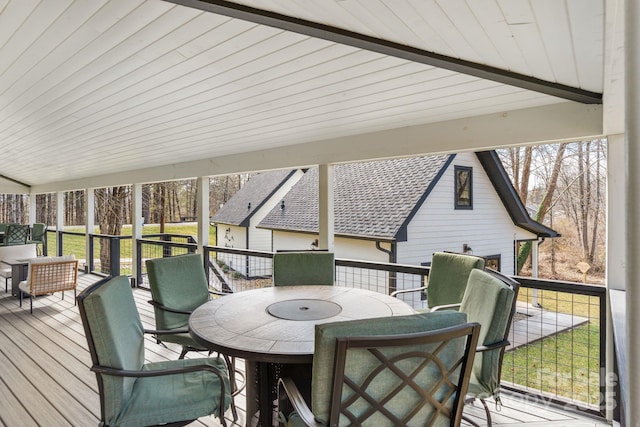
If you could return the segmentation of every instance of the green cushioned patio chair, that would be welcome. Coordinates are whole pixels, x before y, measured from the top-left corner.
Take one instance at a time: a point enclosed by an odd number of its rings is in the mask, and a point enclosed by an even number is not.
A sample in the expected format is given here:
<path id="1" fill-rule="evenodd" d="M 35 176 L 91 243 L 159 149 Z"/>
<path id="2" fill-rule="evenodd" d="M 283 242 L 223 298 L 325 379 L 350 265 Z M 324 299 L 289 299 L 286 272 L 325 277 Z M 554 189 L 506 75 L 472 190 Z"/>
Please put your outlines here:
<path id="1" fill-rule="evenodd" d="M 426 286 L 393 292 L 391 295 L 398 297 L 407 293 L 420 291 L 426 293 L 427 303 L 429 308 L 443 305 L 460 303 L 464 294 L 469 275 L 473 269 L 484 269 L 486 259 L 471 255 L 446 252 L 435 252 L 432 257 L 430 269 Z"/>
<path id="2" fill-rule="evenodd" d="M 158 341 L 175 343 L 182 346 L 182 352 L 178 358 L 182 359 L 188 351 L 206 351 L 195 342 L 188 333 L 188 323 L 190 314 L 198 307 L 208 301 L 210 295 L 202 258 L 200 254 L 189 254 L 178 256 L 145 260 L 152 299 L 148 301 L 154 308 L 156 328 L 162 330 L 174 330 L 174 334 L 164 334 L 158 337 Z"/>
<path id="3" fill-rule="evenodd" d="M 468 382 L 480 325 L 466 323 L 466 315 L 453 311 L 322 324 L 316 326 L 315 347 L 311 388 L 311 410 L 300 392 L 297 384 L 290 377 L 279 380 L 280 419 L 289 426 L 305 425 L 312 426 L 365 425 L 377 426 L 444 425 L 459 425 L 462 413 L 463 401 Z M 290 405 L 294 412 L 288 411 Z"/>
<path id="4" fill-rule="evenodd" d="M 495 398 L 496 406 L 500 406 L 500 380 L 503 358 L 505 349 L 509 344 L 508 335 L 515 312 L 519 286 L 518 282 L 496 271 L 488 269 L 484 270 L 473 270 L 469 277 L 467 287 L 464 295 L 461 304 L 437 307 L 438 311 L 455 306 L 459 308 L 459 312 L 466 314 L 468 322 L 478 322 L 481 326 L 479 344 L 470 379 L 468 394 L 471 398 L 478 398 L 483 405 L 487 417 L 488 425 L 492 426 L 491 415 L 485 399 L 491 397 Z"/>
<path id="5" fill-rule="evenodd" d="M 198 418 L 213 414 L 226 426 L 224 414 L 231 402 L 229 379 L 224 360 L 216 358 L 206 358 L 145 363 L 144 331 L 134 300 L 128 278 L 124 276 L 104 279 L 84 290 L 77 298 L 80 313 L 92 361 L 91 369 L 96 375 L 99 391 L 101 411 L 100 426 L 115 426 L 184 425 Z"/>
<path id="6" fill-rule="evenodd" d="M 28 244 L 32 243 L 37 245 L 39 254 L 47 256 L 47 243 L 46 239 L 47 227 L 44 223 L 34 223 L 31 229 L 31 235 L 27 242 Z M 39 245 L 42 245 L 42 250 L 39 249 Z"/>
<path id="7" fill-rule="evenodd" d="M 278 252 L 273 255 L 273 280 L 274 286 L 299 285 L 333 285 L 335 278 L 335 264 L 334 253 L 325 251 L 303 251 L 297 252 L 294 251 L 290 252 Z"/>
<path id="8" fill-rule="evenodd" d="M 178 359 L 183 359 L 188 351 L 206 351 L 211 352 L 194 341 L 189 332 L 188 328 L 189 316 L 195 309 L 209 300 L 211 294 L 222 295 L 218 292 L 209 290 L 208 283 L 204 270 L 203 257 L 199 254 L 188 254 L 171 257 L 145 260 L 152 299 L 148 302 L 154 307 L 156 329 L 174 332 L 157 335 L 156 338 L 159 343 L 174 343 L 183 347 Z M 237 374 L 234 367 L 234 360 L 223 354 L 228 364 L 229 373 L 232 380 L 233 388 L 232 392 L 234 396 L 241 391 L 236 382 Z M 235 403 L 232 407 L 234 417 L 237 417 Z"/>
<path id="9" fill-rule="evenodd" d="M 3 241 L 3 246 L 22 245 L 26 244 L 29 233 L 29 226 L 21 224 L 9 224 L 6 229 Z"/>

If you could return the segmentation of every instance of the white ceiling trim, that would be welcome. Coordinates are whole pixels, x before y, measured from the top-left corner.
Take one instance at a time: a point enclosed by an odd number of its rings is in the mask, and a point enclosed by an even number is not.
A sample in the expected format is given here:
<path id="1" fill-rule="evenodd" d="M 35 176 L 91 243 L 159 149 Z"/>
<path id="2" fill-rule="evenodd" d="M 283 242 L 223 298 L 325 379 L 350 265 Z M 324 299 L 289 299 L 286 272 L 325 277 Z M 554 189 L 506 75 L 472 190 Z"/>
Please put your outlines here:
<path id="1" fill-rule="evenodd" d="M 498 113 L 475 117 L 399 128 L 350 136 L 319 140 L 297 145 L 255 151 L 188 162 L 176 163 L 165 166 L 130 170 L 126 174 L 116 173 L 32 186 L 31 193 L 42 193 L 138 183 L 143 183 L 276 169 L 310 166 L 320 164 L 352 162 L 384 158 L 473 150 L 477 151 L 501 147 L 596 138 L 602 136 L 602 106 L 566 103 Z"/>

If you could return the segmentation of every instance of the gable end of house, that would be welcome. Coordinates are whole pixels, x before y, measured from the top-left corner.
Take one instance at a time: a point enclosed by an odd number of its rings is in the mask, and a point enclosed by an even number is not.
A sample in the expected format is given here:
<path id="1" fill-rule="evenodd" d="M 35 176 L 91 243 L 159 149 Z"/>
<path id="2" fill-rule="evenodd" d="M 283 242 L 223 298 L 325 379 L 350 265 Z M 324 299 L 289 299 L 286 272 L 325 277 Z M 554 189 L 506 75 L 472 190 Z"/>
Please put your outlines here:
<path id="1" fill-rule="evenodd" d="M 418 201 L 413 207 L 411 211 L 399 228 L 395 236 L 395 241 L 400 242 L 407 241 L 408 237 L 408 227 L 412 220 L 436 185 L 453 161 L 457 154 L 451 154 L 435 177 L 431 181 Z"/>

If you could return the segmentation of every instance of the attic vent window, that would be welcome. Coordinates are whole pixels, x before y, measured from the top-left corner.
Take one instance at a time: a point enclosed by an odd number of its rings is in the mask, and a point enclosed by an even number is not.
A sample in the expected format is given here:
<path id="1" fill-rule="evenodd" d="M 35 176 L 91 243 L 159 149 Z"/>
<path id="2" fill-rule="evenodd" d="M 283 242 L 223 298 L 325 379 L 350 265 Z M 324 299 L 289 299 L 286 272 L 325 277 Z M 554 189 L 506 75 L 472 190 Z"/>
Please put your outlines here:
<path id="1" fill-rule="evenodd" d="M 282 200 L 280 206 L 283 211 L 285 208 L 285 202 L 286 201 Z"/>
<path id="2" fill-rule="evenodd" d="M 249 201 L 247 208 L 249 210 L 251 210 L 251 204 Z"/>
<path id="3" fill-rule="evenodd" d="M 455 209 L 463 209 L 469 210 L 473 209 L 473 202 L 472 169 L 471 167 L 459 166 L 454 166 L 455 184 L 455 198 L 454 205 Z"/>

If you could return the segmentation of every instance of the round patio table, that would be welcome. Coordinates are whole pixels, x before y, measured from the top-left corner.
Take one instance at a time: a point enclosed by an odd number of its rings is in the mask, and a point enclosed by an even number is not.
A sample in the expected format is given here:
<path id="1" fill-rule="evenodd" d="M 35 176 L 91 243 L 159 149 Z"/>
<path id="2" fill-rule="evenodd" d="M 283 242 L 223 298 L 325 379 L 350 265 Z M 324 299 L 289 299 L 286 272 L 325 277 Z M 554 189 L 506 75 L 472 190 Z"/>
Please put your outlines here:
<path id="1" fill-rule="evenodd" d="M 272 424 L 274 398 L 279 377 L 292 374 L 310 379 L 314 348 L 315 325 L 319 323 L 413 314 L 414 310 L 401 300 L 381 293 L 360 289 L 321 285 L 270 287 L 236 293 L 207 302 L 194 311 L 189 320 L 190 333 L 196 342 L 208 349 L 244 359 L 246 364 L 247 425 L 251 425 L 251 420 L 256 412 L 260 413 L 260 425 L 267 426 Z"/>

